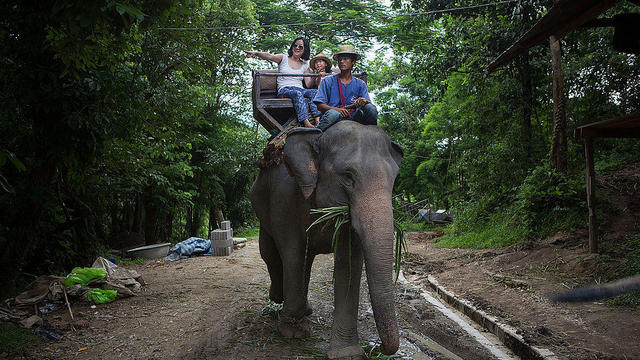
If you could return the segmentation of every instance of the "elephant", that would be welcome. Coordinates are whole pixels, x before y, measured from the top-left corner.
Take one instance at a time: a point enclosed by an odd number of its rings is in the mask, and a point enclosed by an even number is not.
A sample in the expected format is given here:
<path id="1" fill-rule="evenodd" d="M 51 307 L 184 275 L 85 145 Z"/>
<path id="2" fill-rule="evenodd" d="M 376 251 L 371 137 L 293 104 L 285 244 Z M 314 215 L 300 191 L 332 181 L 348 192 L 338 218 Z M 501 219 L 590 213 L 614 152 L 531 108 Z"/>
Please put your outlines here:
<path id="1" fill-rule="evenodd" d="M 276 327 L 284 337 L 303 338 L 310 335 L 310 326 L 306 316 L 313 313 L 307 298 L 312 263 L 316 255 L 333 252 L 332 244 L 333 226 L 315 226 L 307 230 L 316 216 L 310 214 L 310 209 L 349 205 L 352 240 L 348 241 L 348 232 L 342 232 L 335 248 L 334 260 L 334 315 L 328 357 L 332 359 L 350 359 L 363 357 L 364 352 L 359 343 L 357 327 L 360 281 L 364 262 L 374 318 L 384 354 L 395 354 L 399 345 L 399 333 L 394 302 L 393 261 L 394 237 L 392 199 L 392 191 L 403 154 L 402 148 L 391 140 L 383 129 L 374 125 L 363 125 L 353 121 L 340 121 L 323 132 L 315 128 L 296 128 L 287 136 L 283 151 L 283 161 L 270 168 L 261 170 L 252 187 L 251 202 L 260 223 L 259 246 L 261 256 L 266 264 L 270 278 L 269 299 L 283 305 Z"/>

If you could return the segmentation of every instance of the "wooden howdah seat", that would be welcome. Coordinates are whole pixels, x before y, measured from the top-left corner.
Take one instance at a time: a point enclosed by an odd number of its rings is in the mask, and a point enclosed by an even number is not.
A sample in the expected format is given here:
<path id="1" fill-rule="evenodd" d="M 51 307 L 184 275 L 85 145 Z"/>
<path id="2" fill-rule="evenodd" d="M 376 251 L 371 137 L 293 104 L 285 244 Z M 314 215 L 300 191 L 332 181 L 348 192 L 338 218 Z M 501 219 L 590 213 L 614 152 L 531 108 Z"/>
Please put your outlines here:
<path id="1" fill-rule="evenodd" d="M 258 70 L 252 71 L 252 77 L 253 83 L 252 92 L 253 114 L 254 117 L 273 137 L 283 130 L 283 126 L 290 120 L 295 121 L 296 117 L 292 100 L 288 98 L 277 98 L 277 82 L 276 80 L 278 76 L 300 76 L 302 82 L 302 75 L 284 74 L 280 74 L 274 69 Z M 353 76 L 361 79 L 366 82 L 367 75 L 364 71 L 363 73 L 354 73 Z M 303 76 L 319 76 L 314 74 L 307 74 Z"/>

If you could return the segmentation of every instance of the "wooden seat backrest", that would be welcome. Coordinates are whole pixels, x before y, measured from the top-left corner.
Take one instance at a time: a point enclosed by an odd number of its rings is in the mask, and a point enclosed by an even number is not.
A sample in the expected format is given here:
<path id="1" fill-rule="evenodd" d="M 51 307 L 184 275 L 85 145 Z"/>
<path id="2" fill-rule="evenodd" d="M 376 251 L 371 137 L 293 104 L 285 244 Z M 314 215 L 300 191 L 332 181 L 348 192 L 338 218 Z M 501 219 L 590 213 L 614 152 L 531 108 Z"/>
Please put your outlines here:
<path id="1" fill-rule="evenodd" d="M 260 86 L 260 97 L 265 98 L 276 97 L 277 93 L 277 77 L 273 76 L 259 76 Z M 278 69 L 268 69 L 266 70 L 260 70 L 256 71 L 256 74 L 274 73 L 278 73 Z"/>

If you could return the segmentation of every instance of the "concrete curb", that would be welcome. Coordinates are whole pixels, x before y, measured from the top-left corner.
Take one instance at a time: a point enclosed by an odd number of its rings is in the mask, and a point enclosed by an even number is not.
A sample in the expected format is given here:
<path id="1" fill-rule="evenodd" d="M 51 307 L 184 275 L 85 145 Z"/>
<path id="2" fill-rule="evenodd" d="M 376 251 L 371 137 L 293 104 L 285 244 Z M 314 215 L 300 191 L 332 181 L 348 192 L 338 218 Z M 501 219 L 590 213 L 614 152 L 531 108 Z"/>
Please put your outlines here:
<path id="1" fill-rule="evenodd" d="M 455 296 L 453 292 L 444 289 L 433 276 L 429 275 L 427 278 L 429 285 L 436 294 L 447 303 L 499 338 L 505 346 L 522 359 L 549 360 L 558 360 L 558 358 L 549 350 L 532 346 L 526 343 L 524 339 L 516 333 L 515 329 L 507 325 L 499 323 L 495 317 L 489 315 L 482 311 L 475 308 L 468 302 Z"/>

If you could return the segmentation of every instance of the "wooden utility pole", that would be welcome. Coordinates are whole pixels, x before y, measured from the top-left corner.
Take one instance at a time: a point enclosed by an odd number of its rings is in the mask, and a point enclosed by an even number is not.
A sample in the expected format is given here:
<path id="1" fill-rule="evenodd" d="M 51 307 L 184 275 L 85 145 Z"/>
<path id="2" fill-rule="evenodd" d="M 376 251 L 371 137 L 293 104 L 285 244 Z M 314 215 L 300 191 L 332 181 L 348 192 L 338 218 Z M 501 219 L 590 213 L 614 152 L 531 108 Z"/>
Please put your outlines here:
<path id="1" fill-rule="evenodd" d="M 586 178 L 587 197 L 589 229 L 589 249 L 590 253 L 598 253 L 598 248 L 597 235 L 596 231 L 597 227 L 595 215 L 595 200 L 594 196 L 595 178 L 592 137 L 585 137 L 585 154 L 587 167 Z"/>

